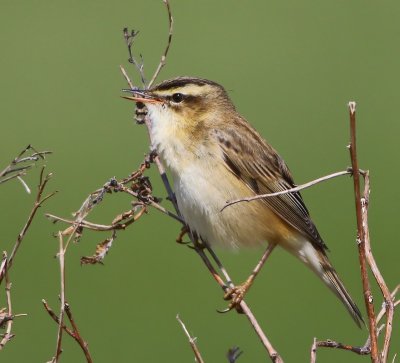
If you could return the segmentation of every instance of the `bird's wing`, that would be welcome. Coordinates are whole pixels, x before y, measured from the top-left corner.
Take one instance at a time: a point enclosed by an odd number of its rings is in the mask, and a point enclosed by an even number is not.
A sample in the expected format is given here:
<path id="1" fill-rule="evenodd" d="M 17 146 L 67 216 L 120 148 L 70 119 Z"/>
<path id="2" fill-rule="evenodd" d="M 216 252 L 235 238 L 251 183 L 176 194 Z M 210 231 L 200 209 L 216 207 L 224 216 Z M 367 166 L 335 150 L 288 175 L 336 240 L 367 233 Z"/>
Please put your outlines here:
<path id="1" fill-rule="evenodd" d="M 290 172 L 284 161 L 272 147 L 266 143 L 254 129 L 242 118 L 234 127 L 222 130 L 215 130 L 214 134 L 217 139 L 223 154 L 225 165 L 236 177 L 240 179 L 256 194 L 262 194 L 273 193 L 289 189 L 295 186 Z M 327 248 L 315 226 L 311 219 L 308 211 L 299 192 L 293 192 L 263 199 L 264 203 L 276 214 L 306 237 L 316 247 L 323 250 Z"/>

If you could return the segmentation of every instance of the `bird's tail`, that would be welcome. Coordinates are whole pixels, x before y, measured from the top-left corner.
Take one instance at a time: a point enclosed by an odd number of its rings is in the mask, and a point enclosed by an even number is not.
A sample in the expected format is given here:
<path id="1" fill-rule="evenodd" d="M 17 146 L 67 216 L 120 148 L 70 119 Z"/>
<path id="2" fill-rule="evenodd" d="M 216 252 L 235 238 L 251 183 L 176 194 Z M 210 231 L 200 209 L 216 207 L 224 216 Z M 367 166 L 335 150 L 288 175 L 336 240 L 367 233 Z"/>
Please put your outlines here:
<path id="1" fill-rule="evenodd" d="M 330 289 L 342 302 L 357 325 L 360 327 L 365 324 L 360 311 L 352 299 L 331 263 L 323 250 L 316 249 L 310 242 L 307 242 L 298 256 L 313 270 Z"/>
<path id="2" fill-rule="evenodd" d="M 320 252 L 321 265 L 323 270 L 323 274 L 321 277 L 328 287 L 337 295 L 344 305 L 357 325 L 361 328 L 361 326 L 365 324 L 360 311 L 357 306 L 354 302 L 349 294 L 340 278 L 328 259 L 324 252 Z"/>

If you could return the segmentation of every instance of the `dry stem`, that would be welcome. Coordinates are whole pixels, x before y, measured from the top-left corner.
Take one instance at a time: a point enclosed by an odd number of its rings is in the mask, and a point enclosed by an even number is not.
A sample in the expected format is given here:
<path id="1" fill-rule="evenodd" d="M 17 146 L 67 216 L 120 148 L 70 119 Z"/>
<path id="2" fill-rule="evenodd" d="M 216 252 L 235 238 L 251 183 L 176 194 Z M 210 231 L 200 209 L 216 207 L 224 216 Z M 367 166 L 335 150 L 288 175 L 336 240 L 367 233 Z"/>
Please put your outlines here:
<path id="1" fill-rule="evenodd" d="M 58 256 L 60 267 L 60 283 L 61 287 L 60 298 L 60 311 L 58 321 L 59 321 L 58 328 L 57 340 L 56 349 L 56 353 L 54 359 L 54 363 L 57 363 L 62 350 L 61 343 L 62 345 L 62 337 L 64 321 L 65 301 L 65 250 L 63 242 L 63 237 L 61 232 L 58 233 L 59 243 L 59 249 Z"/>
<path id="2" fill-rule="evenodd" d="M 34 166 L 36 162 L 40 159 L 44 160 L 46 155 L 51 154 L 51 151 L 37 151 L 33 146 L 29 145 L 21 151 L 18 156 L 13 159 L 8 166 L 3 169 L 0 173 L 0 184 L 4 183 L 14 178 L 18 178 L 23 185 L 29 194 L 30 190 L 22 178 L 22 176 L 26 175 L 26 172 Z M 23 156 L 30 150 L 34 151 L 31 155 Z"/>
<path id="3" fill-rule="evenodd" d="M 375 261 L 371 248 L 368 224 L 368 212 L 370 188 L 369 172 L 367 171 L 363 174 L 364 178 L 364 194 L 361 199 L 362 211 L 362 224 L 364 232 L 364 238 L 366 259 L 375 278 L 381 290 L 384 300 L 384 306 L 386 313 L 386 324 L 384 342 L 380 357 L 382 362 L 387 362 L 387 360 L 390 344 L 392 332 L 392 325 L 394 313 L 394 305 L 393 298 Z M 379 320 L 377 317 L 375 327 Z"/>
<path id="4" fill-rule="evenodd" d="M 47 174 L 44 178 L 44 167 L 42 167 L 40 175 L 40 179 L 39 183 L 38 190 L 33 207 L 24 226 L 18 235 L 15 243 L 9 258 L 8 257 L 8 261 L 7 268 L 10 269 L 12 267 L 14 259 L 29 228 L 38 210 L 43 204 L 45 202 L 50 198 L 56 194 L 56 192 L 51 193 L 42 198 L 43 193 L 45 188 L 47 184 L 51 178 L 52 174 Z M 4 270 L 0 270 L 0 285 L 4 277 Z"/>
<path id="5" fill-rule="evenodd" d="M 301 190 L 305 189 L 317 184 L 340 176 L 347 175 L 352 175 L 352 169 L 348 168 L 347 170 L 334 173 L 330 174 L 292 188 L 277 192 L 258 195 L 252 197 L 242 198 L 230 201 L 227 201 L 225 206 L 220 210 L 222 211 L 226 208 L 232 205 L 243 202 L 250 202 L 256 200 L 272 197 L 284 194 L 293 193 L 297 192 Z"/>
<path id="6" fill-rule="evenodd" d="M 2 350 L 7 342 L 11 340 L 14 336 L 11 332 L 13 321 L 12 311 L 11 292 L 10 293 L 11 287 L 11 283 L 9 282 L 8 273 L 8 265 L 7 256 L 6 252 L 3 252 L 2 267 L 2 271 L 4 271 L 5 278 L 6 284 L 5 291 L 6 289 L 7 307 L 7 314 L 6 331 L 1 341 L 0 342 L 0 350 Z"/>
<path id="7" fill-rule="evenodd" d="M 375 363 L 381 362 L 379 358 L 375 315 L 373 302 L 373 298 L 368 277 L 367 265 L 365 247 L 365 230 L 363 226 L 362 207 L 359 176 L 360 174 L 358 164 L 356 142 L 356 117 L 355 119 L 356 106 L 355 102 L 349 102 L 350 128 L 350 142 L 349 146 L 351 162 L 352 163 L 354 187 L 355 200 L 357 223 L 357 240 L 359 256 L 361 275 L 364 295 L 364 299 L 368 316 L 369 329 L 371 337 L 371 361 Z"/>
<path id="8" fill-rule="evenodd" d="M 185 325 L 178 315 L 177 314 L 176 318 L 180 324 L 183 330 L 189 341 L 189 343 L 192 349 L 197 363 L 204 363 L 204 361 L 198 348 L 196 342 L 196 338 L 191 336 Z"/>
<path id="9" fill-rule="evenodd" d="M 347 344 L 343 344 L 339 342 L 330 339 L 323 341 L 317 341 L 315 337 L 311 350 L 311 358 L 310 363 L 316 363 L 316 352 L 318 347 L 333 348 L 341 349 L 350 351 L 359 355 L 369 355 L 371 352 L 371 336 L 369 335 L 364 345 L 362 346 L 355 346 Z M 376 325 L 378 325 L 386 313 L 386 306 L 384 302 L 379 313 L 376 317 Z M 396 298 L 396 295 L 400 289 L 400 284 L 391 292 L 391 299 L 393 302 Z M 381 325 L 377 331 L 377 336 L 379 336 L 385 325 Z M 396 300 L 393 304 L 394 308 L 400 305 L 400 300 Z M 387 357 L 386 360 L 381 362 L 387 363 Z"/>
<path id="10" fill-rule="evenodd" d="M 167 9 L 169 22 L 169 28 L 168 39 L 166 47 L 160 61 L 156 70 L 152 78 L 149 83 L 147 88 L 151 88 L 155 80 L 158 76 L 162 68 L 165 66 L 166 62 L 166 58 L 168 54 L 172 40 L 173 30 L 173 19 L 171 10 L 169 2 L 169 0 L 162 0 L 165 5 Z"/>
<path id="11" fill-rule="evenodd" d="M 361 270 L 361 276 L 363 285 L 364 297 L 367 309 L 370 334 L 365 344 L 361 347 L 344 344 L 333 340 L 319 341 L 314 340 L 311 351 L 311 363 L 316 362 L 316 351 L 317 347 L 324 347 L 341 349 L 350 351 L 360 355 L 371 355 L 371 362 L 387 362 L 392 332 L 392 324 L 394 312 L 394 308 L 400 304 L 400 300 L 395 301 L 396 294 L 400 288 L 399 284 L 391 294 L 388 288 L 372 254 L 368 223 L 368 213 L 370 189 L 369 171 L 361 171 L 358 167 L 358 163 L 356 145 L 356 117 L 355 119 L 356 106 L 355 102 L 349 102 L 350 124 L 350 142 L 349 147 L 353 172 L 354 188 L 357 222 L 357 240 Z M 384 300 L 382 307 L 377 317 L 374 311 L 373 299 L 368 278 L 367 262 L 381 290 Z M 385 334 L 383 348 L 379 353 L 378 336 L 385 327 Z M 364 176 L 364 187 L 363 194 L 361 197 L 360 182 L 360 175 Z M 377 327 L 384 315 L 386 315 L 386 323 L 377 328 Z"/>

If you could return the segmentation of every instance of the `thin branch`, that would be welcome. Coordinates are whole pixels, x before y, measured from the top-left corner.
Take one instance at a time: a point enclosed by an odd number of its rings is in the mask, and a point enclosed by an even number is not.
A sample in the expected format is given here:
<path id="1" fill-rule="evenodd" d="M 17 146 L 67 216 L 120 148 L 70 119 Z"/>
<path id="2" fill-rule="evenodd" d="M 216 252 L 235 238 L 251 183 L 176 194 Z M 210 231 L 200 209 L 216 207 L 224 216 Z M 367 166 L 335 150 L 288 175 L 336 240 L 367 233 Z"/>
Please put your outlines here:
<path id="1" fill-rule="evenodd" d="M 14 336 L 11 332 L 13 321 L 12 311 L 11 292 L 10 293 L 11 287 L 11 283 L 9 282 L 8 273 L 8 263 L 7 256 L 6 252 L 3 252 L 2 267 L 2 271 L 4 271 L 5 278 L 6 284 L 5 291 L 6 289 L 7 307 L 7 314 L 6 331 L 1 341 L 0 342 L 0 350 L 2 350 L 7 342 L 11 340 Z"/>
<path id="2" fill-rule="evenodd" d="M 185 325 L 178 315 L 176 317 L 177 320 L 180 324 L 183 330 L 189 341 L 189 343 L 192 349 L 197 363 L 204 363 L 204 361 L 198 348 L 196 344 L 196 338 L 191 336 Z"/>
<path id="3" fill-rule="evenodd" d="M 29 229 L 34 218 L 38 210 L 46 201 L 57 193 L 56 191 L 49 194 L 44 197 L 42 197 L 44 191 L 47 184 L 51 178 L 53 174 L 47 174 L 44 178 L 44 167 L 42 167 L 40 175 L 40 180 L 37 193 L 33 207 L 24 226 L 18 235 L 9 258 L 8 259 L 8 270 L 12 267 L 14 259 L 28 230 Z M 4 277 L 4 273 L 0 269 L 0 284 Z"/>
<path id="4" fill-rule="evenodd" d="M 88 345 L 86 341 L 84 341 L 79 332 L 79 330 L 73 317 L 70 306 L 67 302 L 65 306 L 65 311 L 73 329 L 73 337 L 78 343 L 82 349 L 85 355 L 86 359 L 88 363 L 92 363 L 92 358 L 88 349 Z"/>
<path id="5" fill-rule="evenodd" d="M 310 363 L 316 363 L 317 353 L 317 340 L 314 336 L 312 347 L 311 345 L 311 350 Z"/>
<path id="6" fill-rule="evenodd" d="M 139 33 L 139 31 L 131 30 L 131 32 L 129 32 L 128 28 L 124 28 L 123 31 L 124 39 L 125 39 L 129 55 L 128 61 L 136 67 L 140 75 L 142 84 L 146 89 L 146 81 L 144 71 L 144 65 L 142 57 L 141 58 L 141 63 L 138 62 L 134 56 L 132 51 L 132 47 L 136 38 Z"/>
<path id="7" fill-rule="evenodd" d="M 370 354 L 370 350 L 368 346 L 359 347 L 343 344 L 335 341 L 329 340 L 325 340 L 327 341 L 318 341 L 317 344 L 318 347 L 324 347 L 340 349 L 347 350 L 355 353 L 359 355 L 368 355 Z"/>
<path id="8" fill-rule="evenodd" d="M 369 328 L 371 337 L 371 361 L 375 363 L 380 363 L 377 338 L 375 314 L 373 302 L 373 298 L 368 277 L 365 247 L 365 231 L 363 227 L 362 208 L 360 185 L 360 173 L 358 165 L 356 142 L 356 102 L 349 102 L 350 128 L 350 142 L 349 146 L 353 175 L 355 202 L 357 222 L 357 240 L 359 256 L 361 275 L 364 295 L 364 299 L 368 315 Z"/>
<path id="9" fill-rule="evenodd" d="M 242 311 L 248 319 L 251 324 L 256 332 L 259 338 L 266 349 L 270 358 L 272 362 L 277 363 L 282 363 L 284 362 L 282 358 L 277 351 L 272 345 L 259 324 L 254 315 L 244 300 L 240 301 L 240 307 Z"/>
<path id="10" fill-rule="evenodd" d="M 32 168 L 39 159 L 44 160 L 46 155 L 51 154 L 51 151 L 38 151 L 30 145 L 29 145 L 21 151 L 18 156 L 13 159 L 8 166 L 5 167 L 0 173 L 0 184 L 4 183 L 12 179 L 16 178 L 20 179 L 21 182 L 26 190 L 30 190 L 29 189 L 26 184 L 21 177 L 25 175 L 28 170 Z M 23 157 L 30 149 L 34 151 L 31 155 Z M 28 162 L 33 162 L 30 164 L 25 164 Z"/>
<path id="11" fill-rule="evenodd" d="M 318 347 L 333 348 L 341 349 L 350 351 L 359 355 L 369 355 L 371 352 L 371 335 L 369 335 L 364 345 L 362 346 L 355 346 L 347 344 L 343 344 L 339 342 L 335 341 L 329 339 L 324 341 L 317 341 L 315 337 L 311 350 L 311 363 L 315 363 L 316 359 L 316 350 Z M 376 317 L 376 324 L 377 326 L 385 315 L 387 310 L 384 302 L 380 311 Z M 395 300 L 397 294 L 400 289 L 400 285 L 397 285 L 395 289 L 391 293 L 391 299 Z M 377 329 L 377 336 L 379 336 L 385 325 L 381 325 L 379 329 Z M 400 305 L 400 300 L 398 300 L 393 303 L 394 308 Z M 382 360 L 383 363 L 386 363 L 387 361 Z"/>
<path id="12" fill-rule="evenodd" d="M 163 0 L 163 2 L 166 6 L 168 14 L 169 24 L 169 28 L 168 39 L 166 47 L 160 61 L 158 66 L 153 76 L 148 85 L 148 88 L 151 88 L 155 80 L 158 76 L 162 68 L 165 66 L 166 62 L 166 58 L 168 54 L 172 40 L 173 30 L 173 23 L 174 23 L 170 6 L 169 1 L 170 0 Z"/>
<path id="13" fill-rule="evenodd" d="M 365 252 L 367 261 L 384 297 L 384 305 L 386 312 L 386 327 L 383 348 L 381 352 L 381 358 L 382 362 L 387 362 L 388 353 L 389 351 L 392 332 L 392 325 L 394 313 L 394 305 L 393 298 L 390 291 L 387 286 L 374 258 L 370 242 L 370 238 L 368 224 L 368 212 L 370 188 L 369 172 L 368 171 L 363 174 L 364 178 L 364 194 L 361 199 L 362 211 L 362 224 L 364 232 L 365 244 Z M 377 317 L 377 323 L 380 321 Z"/>
<path id="14" fill-rule="evenodd" d="M 134 89 L 134 87 L 126 71 L 122 65 L 120 65 L 120 69 L 125 79 L 129 85 L 130 89 Z"/>
<path id="15" fill-rule="evenodd" d="M 345 175 L 352 175 L 352 169 L 348 168 L 347 170 L 334 173 L 327 175 L 311 181 L 295 187 L 281 191 L 273 193 L 269 193 L 260 195 L 257 195 L 252 197 L 242 198 L 230 201 L 227 201 L 225 206 L 221 210 L 221 212 L 226 208 L 232 205 L 243 202 L 250 202 L 256 200 L 277 196 L 290 193 L 294 193 L 299 191 L 310 187 L 317 184 L 337 177 Z"/>
<path id="16" fill-rule="evenodd" d="M 45 309 L 49 315 L 57 324 L 58 325 L 60 325 L 59 316 L 58 317 L 48 304 L 46 300 L 44 299 L 42 299 L 42 303 Z M 63 330 L 69 335 L 75 339 L 74 332 L 63 323 L 64 324 L 61 324 Z"/>
<path id="17" fill-rule="evenodd" d="M 56 351 L 54 359 L 54 363 L 57 363 L 59 358 L 62 351 L 62 337 L 64 321 L 65 305 L 65 249 L 63 241 L 63 237 L 61 232 L 58 233 L 59 243 L 59 249 L 58 256 L 60 268 L 60 283 L 61 287 L 60 296 L 60 311 L 58 321 L 58 331 L 57 338 Z"/>
<path id="18" fill-rule="evenodd" d="M 88 348 L 88 344 L 83 340 L 79 333 L 78 328 L 72 316 L 72 311 L 71 313 L 70 305 L 66 302 L 65 308 L 65 312 L 73 328 L 73 329 L 68 328 L 63 322 L 61 325 L 62 329 L 78 343 L 82 349 L 85 355 L 86 359 L 88 363 L 92 363 L 92 359 L 89 352 Z M 51 318 L 60 326 L 60 322 L 59 318 L 49 306 L 46 300 L 42 299 L 43 306 Z"/>

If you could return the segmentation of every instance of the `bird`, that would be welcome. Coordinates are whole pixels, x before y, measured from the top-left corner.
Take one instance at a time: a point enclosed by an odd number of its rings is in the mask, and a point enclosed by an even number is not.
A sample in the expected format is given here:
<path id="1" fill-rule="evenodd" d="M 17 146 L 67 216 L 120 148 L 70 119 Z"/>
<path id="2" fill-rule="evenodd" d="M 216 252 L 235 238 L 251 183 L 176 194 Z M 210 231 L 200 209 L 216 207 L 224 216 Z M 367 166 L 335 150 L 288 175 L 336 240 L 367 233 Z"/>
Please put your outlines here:
<path id="1" fill-rule="evenodd" d="M 223 209 L 227 201 L 284 191 L 296 186 L 287 164 L 278 153 L 250 124 L 237 110 L 223 86 L 213 81 L 195 77 L 180 76 L 143 90 L 136 89 L 124 90 L 132 93 L 127 99 L 134 101 L 141 107 L 146 106 L 150 123 L 149 130 L 153 148 L 167 166 L 172 178 L 178 208 L 189 229 L 210 246 L 218 245 L 235 249 L 266 244 L 280 246 L 296 257 L 317 275 L 322 281 L 341 301 L 359 327 L 364 323 L 361 313 L 342 282 L 327 256 L 328 249 L 311 218 L 300 192 L 291 192 L 246 203 L 238 203 Z"/>

